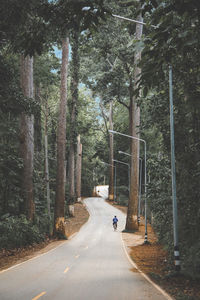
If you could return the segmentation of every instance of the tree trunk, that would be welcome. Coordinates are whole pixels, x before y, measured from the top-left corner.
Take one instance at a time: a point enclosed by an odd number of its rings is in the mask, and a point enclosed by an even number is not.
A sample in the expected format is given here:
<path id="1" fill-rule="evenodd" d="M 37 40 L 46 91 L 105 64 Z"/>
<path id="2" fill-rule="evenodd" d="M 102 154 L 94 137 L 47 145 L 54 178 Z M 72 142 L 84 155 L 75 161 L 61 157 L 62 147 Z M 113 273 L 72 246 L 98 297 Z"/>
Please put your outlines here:
<path id="1" fill-rule="evenodd" d="M 22 187 L 23 207 L 22 212 L 25 213 L 28 219 L 33 220 L 34 215 L 35 211 L 33 189 L 33 171 L 34 149 L 34 115 L 27 115 L 26 113 L 22 113 L 21 117 L 20 132 L 20 150 L 23 163 Z M 22 54 L 21 59 L 21 86 L 23 93 L 25 97 L 33 98 L 33 58 L 28 56 L 24 57 Z"/>
<path id="2" fill-rule="evenodd" d="M 68 37 L 62 39 L 62 55 L 61 78 L 60 102 L 59 109 L 58 125 L 57 132 L 57 163 L 56 186 L 56 197 L 55 201 L 54 220 L 54 234 L 57 235 L 65 236 L 64 220 L 65 210 L 65 158 L 66 136 L 66 115 L 67 93 L 67 85 L 68 65 L 69 45 L 69 41 Z"/>
<path id="3" fill-rule="evenodd" d="M 113 135 L 111 132 L 109 135 L 109 165 L 110 163 L 109 170 L 109 200 L 112 201 L 114 200 L 114 174 L 113 157 L 114 159 L 113 152 Z M 110 130 L 113 130 L 113 101 L 110 101 L 109 121 L 109 126 Z"/>
<path id="4" fill-rule="evenodd" d="M 140 145 L 138 140 L 131 139 L 131 163 L 130 182 L 130 186 L 129 199 L 127 215 L 126 224 L 126 231 L 133 231 L 138 229 L 138 222 L 137 218 L 138 212 L 138 201 L 139 179 L 139 149 Z M 130 116 L 129 120 L 130 122 L 130 135 L 134 137 L 139 137 L 140 114 L 140 110 L 136 102 L 136 96 L 132 95 L 130 102 Z M 134 89 L 136 90 L 138 87 L 138 83 L 139 77 L 141 73 L 141 69 L 138 66 L 139 62 L 141 58 L 141 51 L 135 53 L 134 60 L 135 69 L 134 72 L 134 85 L 135 83 Z M 142 35 L 143 25 L 136 23 L 136 40 L 140 40 Z M 139 21 L 143 21 L 140 14 L 137 19 Z"/>
<path id="5" fill-rule="evenodd" d="M 79 24 L 77 23 L 73 33 L 72 46 L 72 65 L 71 86 L 72 103 L 71 110 L 71 119 L 70 123 L 71 133 L 70 142 L 69 163 L 69 186 L 70 200 L 74 202 L 75 194 L 75 150 L 77 138 L 77 126 L 76 122 L 77 116 L 78 91 L 79 77 L 79 70 L 80 66 L 79 59 L 79 51 L 78 53 L 79 45 Z"/>
<path id="6" fill-rule="evenodd" d="M 46 99 L 45 115 L 44 138 L 45 156 L 45 170 L 46 188 L 46 195 L 47 205 L 47 209 L 49 220 L 50 222 L 51 218 L 50 199 L 50 194 L 49 177 L 49 169 L 48 152 L 48 129 L 47 131 L 48 125 L 48 100 Z"/>
<path id="7" fill-rule="evenodd" d="M 42 148 L 42 133 L 41 116 L 41 110 L 39 110 L 35 116 L 34 123 L 34 133 L 35 147 L 35 151 L 41 152 Z M 41 94 L 40 86 L 36 86 L 35 89 L 35 98 L 41 108 L 40 92 Z"/>
<path id="8" fill-rule="evenodd" d="M 82 163 L 82 144 L 80 142 L 80 134 L 77 138 L 78 141 L 77 146 L 77 152 L 76 169 L 76 191 L 77 201 L 80 201 L 81 199 L 81 179 Z"/>
<path id="9" fill-rule="evenodd" d="M 69 203 L 70 205 L 73 201 L 74 203 L 75 191 L 75 154 L 74 143 L 71 142 L 69 152 L 68 168 L 69 168 L 68 172 L 69 190 L 70 199 Z"/>
<path id="10" fill-rule="evenodd" d="M 70 125 L 71 130 L 70 145 L 69 153 L 68 168 L 69 168 L 68 173 L 69 188 L 70 202 L 74 202 L 75 194 L 75 147 L 76 125 L 76 101 L 73 96 L 73 93 L 72 96 L 72 102 L 71 121 L 70 119 L 71 127 Z"/>

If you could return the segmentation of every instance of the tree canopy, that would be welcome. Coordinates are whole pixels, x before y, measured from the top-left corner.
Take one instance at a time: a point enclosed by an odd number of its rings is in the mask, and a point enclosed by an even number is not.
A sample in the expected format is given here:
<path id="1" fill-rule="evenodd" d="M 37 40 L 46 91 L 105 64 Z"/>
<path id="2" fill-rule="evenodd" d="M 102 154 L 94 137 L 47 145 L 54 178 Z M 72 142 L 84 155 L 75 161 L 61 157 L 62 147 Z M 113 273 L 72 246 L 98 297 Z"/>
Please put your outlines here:
<path id="1" fill-rule="evenodd" d="M 184 271 L 195 277 L 199 277 L 200 259 L 199 231 L 200 227 L 200 188 L 199 184 L 200 176 L 200 87 L 200 9 L 198 0 L 143 0 L 139 2 L 135 0 L 118 1 L 108 0 L 58 0 L 34 0 L 26 1 L 2 0 L 0 4 L 0 166 L 0 228 L 4 234 L 0 237 L 1 247 L 16 247 L 41 241 L 53 226 L 47 212 L 44 143 L 45 132 L 48 136 L 49 177 L 51 216 L 55 205 L 56 177 L 56 149 L 59 90 L 61 78 L 61 62 L 54 52 L 55 47 L 60 47 L 62 38 L 68 36 L 70 40 L 70 55 L 68 83 L 68 97 L 66 142 L 66 165 L 68 166 L 70 147 L 70 135 L 76 145 L 76 136 L 80 134 L 83 148 L 82 157 L 82 196 L 90 196 L 95 185 L 104 183 L 109 177 L 108 169 L 102 162 L 109 162 L 108 130 L 109 126 L 109 102 L 113 100 L 113 118 L 114 130 L 126 134 L 130 131 L 130 100 L 135 96 L 137 105 L 140 109 L 140 124 L 137 128 L 140 136 L 147 144 L 148 191 L 147 195 L 148 207 L 147 222 L 151 222 L 160 240 L 170 252 L 173 258 L 173 225 L 171 187 L 169 106 L 169 66 L 172 66 L 173 77 L 176 172 L 177 179 L 178 227 L 180 243 L 180 254 Z M 22 188 L 20 182 L 24 163 L 20 157 L 19 119 L 22 113 L 33 114 L 35 119 L 34 152 L 34 188 L 35 218 L 30 223 L 23 214 Z M 34 98 L 24 96 L 20 84 L 20 69 L 19 58 L 21 54 L 34 56 Z M 128 205 L 127 169 L 123 167 L 118 167 L 117 186 L 117 202 Z M 114 135 L 114 158 L 129 163 L 129 157 L 118 153 L 119 149 L 130 154 L 130 142 L 125 137 Z M 136 24 L 132 22 L 114 17 L 113 14 L 135 20 L 140 12 L 143 16 L 144 26 L 142 38 L 138 41 L 135 34 Z M 134 77 L 136 53 L 142 51 L 140 63 L 141 72 L 139 78 Z M 144 165 L 140 170 L 142 177 L 142 192 L 141 213 L 144 214 Z M 75 122 L 71 122 L 71 114 L 75 95 L 77 101 Z M 71 202 L 69 195 L 69 180 L 66 179 L 66 208 Z M 30 229 L 32 238 L 19 235 L 24 224 L 28 233 Z M 18 228 L 19 242 L 15 239 L 11 242 L 14 227 Z M 140 157 L 144 162 L 144 152 L 141 144 Z M 9 226 L 9 235 L 6 234 Z"/>

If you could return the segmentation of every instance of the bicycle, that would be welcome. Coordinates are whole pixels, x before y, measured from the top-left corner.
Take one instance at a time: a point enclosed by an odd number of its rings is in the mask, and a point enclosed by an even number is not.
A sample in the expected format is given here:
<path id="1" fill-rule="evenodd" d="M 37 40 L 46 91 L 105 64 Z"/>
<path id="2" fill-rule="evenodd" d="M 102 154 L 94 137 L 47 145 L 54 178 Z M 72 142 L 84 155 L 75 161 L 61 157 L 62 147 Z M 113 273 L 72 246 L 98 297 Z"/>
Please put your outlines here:
<path id="1" fill-rule="evenodd" d="M 114 232 L 115 231 L 117 230 L 117 223 L 113 223 Z"/>

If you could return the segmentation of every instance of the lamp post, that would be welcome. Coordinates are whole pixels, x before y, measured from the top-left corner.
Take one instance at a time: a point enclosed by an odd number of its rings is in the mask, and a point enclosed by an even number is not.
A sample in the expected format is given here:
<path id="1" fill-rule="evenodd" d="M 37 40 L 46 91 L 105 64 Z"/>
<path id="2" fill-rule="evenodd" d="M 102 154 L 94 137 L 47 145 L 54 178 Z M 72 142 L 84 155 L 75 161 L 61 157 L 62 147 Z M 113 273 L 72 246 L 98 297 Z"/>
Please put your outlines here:
<path id="1" fill-rule="evenodd" d="M 140 170 L 139 185 L 139 194 L 138 209 L 138 225 L 140 222 L 140 218 L 141 202 L 141 195 L 142 179 L 142 160 L 143 159 L 139 158 L 140 164 Z M 120 151 L 118 151 L 119 154 L 123 154 L 128 156 L 132 156 L 132 155 L 126 152 Z"/>
<path id="2" fill-rule="evenodd" d="M 143 159 L 139 158 L 140 162 L 140 174 L 139 183 L 140 181 L 139 190 L 139 195 L 138 210 L 138 224 L 140 224 L 140 220 L 141 208 L 141 199 L 142 183 L 142 160 Z"/>
<path id="3" fill-rule="evenodd" d="M 178 238 L 178 218 L 177 211 L 176 190 L 176 176 L 175 159 L 175 155 L 174 134 L 174 124 L 173 103 L 173 94 L 172 73 L 172 68 L 173 67 L 169 66 L 169 88 L 170 108 L 170 129 L 171 149 L 171 164 L 172 184 L 172 191 L 173 211 L 173 222 L 174 242 L 174 250 L 175 266 L 175 270 L 179 271 L 180 269 L 179 247 Z"/>
<path id="4" fill-rule="evenodd" d="M 116 131 L 110 130 L 109 131 L 109 132 L 123 136 L 140 141 L 144 143 L 144 152 L 145 168 L 145 237 L 144 242 L 145 244 L 148 243 L 147 225 L 147 175 L 146 168 L 147 170 L 146 165 L 146 141 L 142 139 L 132 136 L 121 133 Z"/>

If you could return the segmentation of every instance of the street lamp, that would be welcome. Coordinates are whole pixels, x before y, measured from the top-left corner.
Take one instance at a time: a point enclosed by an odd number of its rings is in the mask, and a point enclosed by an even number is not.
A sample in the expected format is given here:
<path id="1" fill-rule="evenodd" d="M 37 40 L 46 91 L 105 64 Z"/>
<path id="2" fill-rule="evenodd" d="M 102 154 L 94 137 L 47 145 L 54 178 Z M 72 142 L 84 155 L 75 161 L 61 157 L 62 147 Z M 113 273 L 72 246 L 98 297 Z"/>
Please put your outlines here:
<path id="1" fill-rule="evenodd" d="M 136 20 L 124 17 L 118 15 L 112 14 L 113 17 L 118 18 L 122 20 L 123 20 L 136 23 L 143 25 L 147 25 L 148 24 L 137 20 Z M 154 29 L 158 28 L 158 26 L 152 25 L 149 26 L 154 28 Z"/>
<path id="2" fill-rule="evenodd" d="M 146 197 L 147 193 L 147 178 L 146 173 L 147 175 L 146 168 L 146 141 L 142 139 L 128 135 L 115 131 L 111 130 L 109 130 L 109 132 L 123 136 L 133 139 L 140 141 L 144 143 L 144 152 L 145 168 L 145 237 L 144 242 L 145 244 L 148 243 L 147 225 L 147 195 Z"/>
<path id="3" fill-rule="evenodd" d="M 174 252 L 175 264 L 175 268 L 178 272 L 180 269 L 179 246 L 178 243 L 178 217 L 177 210 L 176 189 L 176 175 L 175 160 L 175 156 L 174 135 L 174 124 L 173 103 L 173 94 L 172 73 L 172 68 L 173 67 L 169 66 L 169 88 L 170 108 L 170 129 L 171 149 L 171 164 L 172 184 L 172 190 L 173 210 L 173 221 L 174 241 Z"/>
<path id="4" fill-rule="evenodd" d="M 140 164 L 140 170 L 139 185 L 139 194 L 138 209 L 138 223 L 140 223 L 140 219 L 141 203 L 141 195 L 142 179 L 142 160 L 143 159 L 139 158 Z M 126 152 L 120 151 L 118 151 L 119 154 L 123 154 L 131 157 L 132 155 Z"/>

